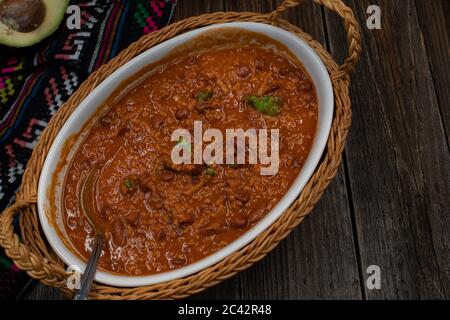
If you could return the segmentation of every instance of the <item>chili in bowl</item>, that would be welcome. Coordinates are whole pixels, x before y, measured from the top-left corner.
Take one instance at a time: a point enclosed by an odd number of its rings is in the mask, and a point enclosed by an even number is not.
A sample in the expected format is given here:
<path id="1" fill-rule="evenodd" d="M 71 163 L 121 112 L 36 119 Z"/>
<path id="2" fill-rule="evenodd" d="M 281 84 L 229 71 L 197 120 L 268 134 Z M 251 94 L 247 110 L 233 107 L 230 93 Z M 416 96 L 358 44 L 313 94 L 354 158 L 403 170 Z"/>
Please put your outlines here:
<path id="1" fill-rule="evenodd" d="M 138 286 L 159 283 L 190 275 L 218 262 L 250 242 L 273 223 L 296 198 L 315 170 L 327 141 L 333 113 L 333 96 L 331 82 L 325 67 L 311 48 L 292 34 L 276 27 L 257 23 L 230 23 L 202 28 L 171 39 L 143 53 L 112 74 L 87 97 L 70 117 L 57 136 L 47 156 L 39 182 L 38 203 L 40 222 L 52 248 L 69 265 L 83 267 L 91 249 L 94 232 L 80 209 L 80 187 L 93 166 L 100 168 L 93 197 L 107 240 L 99 264 L 96 281 L 115 286 Z M 265 156 L 274 155 L 274 142 L 278 142 L 276 170 L 270 174 L 262 174 L 269 164 L 249 161 L 243 163 L 227 162 L 225 155 L 217 157 L 215 162 L 177 163 L 173 158 L 173 150 L 196 152 L 198 146 L 184 136 L 174 140 L 176 130 L 196 136 L 198 127 L 204 139 L 203 131 L 211 129 L 226 138 L 229 128 L 259 133 L 266 129 L 266 140 L 256 137 L 258 144 L 270 140 Z M 204 147 L 214 140 L 210 137 L 198 148 L 204 156 Z M 250 160 L 249 147 L 244 145 L 244 160 Z M 214 142 L 228 146 L 226 141 L 215 138 Z"/>

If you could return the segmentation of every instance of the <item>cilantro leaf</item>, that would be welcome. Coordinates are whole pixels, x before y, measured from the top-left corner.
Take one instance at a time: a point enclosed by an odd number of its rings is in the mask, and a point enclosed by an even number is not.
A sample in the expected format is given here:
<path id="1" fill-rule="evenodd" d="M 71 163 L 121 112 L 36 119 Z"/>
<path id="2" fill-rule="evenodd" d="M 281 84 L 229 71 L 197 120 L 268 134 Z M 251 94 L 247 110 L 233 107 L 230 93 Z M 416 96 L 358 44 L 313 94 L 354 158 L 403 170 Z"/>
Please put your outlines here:
<path id="1" fill-rule="evenodd" d="M 282 101 L 281 98 L 274 96 L 260 96 L 252 95 L 247 98 L 248 103 L 252 105 L 254 107 L 260 112 L 266 115 L 272 116 L 276 116 L 280 114 L 281 110 Z"/>
<path id="2" fill-rule="evenodd" d="M 199 102 L 202 102 L 210 100 L 213 96 L 213 91 L 208 89 L 208 90 L 201 91 L 195 95 L 197 96 L 196 97 Z"/>

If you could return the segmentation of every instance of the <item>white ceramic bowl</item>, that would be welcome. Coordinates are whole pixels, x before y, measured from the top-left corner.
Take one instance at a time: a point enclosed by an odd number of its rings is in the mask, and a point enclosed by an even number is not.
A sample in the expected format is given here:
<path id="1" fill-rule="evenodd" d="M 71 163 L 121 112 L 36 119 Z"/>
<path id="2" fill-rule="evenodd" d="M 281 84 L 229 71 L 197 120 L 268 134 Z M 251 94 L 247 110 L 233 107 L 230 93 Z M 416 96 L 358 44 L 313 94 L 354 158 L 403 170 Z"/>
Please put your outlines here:
<path id="1" fill-rule="evenodd" d="M 78 266 L 83 272 L 85 264 L 82 260 L 70 251 L 55 229 L 49 222 L 46 212 L 49 207 L 49 200 L 47 194 L 47 189 L 50 185 L 58 163 L 61 157 L 64 144 L 70 136 L 79 132 L 95 112 L 123 81 L 131 77 L 145 66 L 160 60 L 170 53 L 174 48 L 186 43 L 204 32 L 219 28 L 240 28 L 265 35 L 276 40 L 286 46 L 302 63 L 313 80 L 319 100 L 319 113 L 318 124 L 315 138 L 312 148 L 306 161 L 298 176 L 286 194 L 270 212 L 251 229 L 243 235 L 222 249 L 199 261 L 175 270 L 147 276 L 128 276 L 115 274 L 99 270 L 96 274 L 95 280 L 104 284 L 122 287 L 131 287 L 155 284 L 187 276 L 204 269 L 220 261 L 249 243 L 279 218 L 297 197 L 312 175 L 319 162 L 327 141 L 332 121 L 334 104 L 333 92 L 331 82 L 325 66 L 317 55 L 306 43 L 287 31 L 265 24 L 245 22 L 238 22 L 209 26 L 186 33 L 166 41 L 152 48 L 141 54 L 116 71 L 99 85 L 83 100 L 64 125 L 58 134 L 47 155 L 40 177 L 38 191 L 38 207 L 40 222 L 44 232 L 51 246 L 62 260 L 69 266 Z"/>

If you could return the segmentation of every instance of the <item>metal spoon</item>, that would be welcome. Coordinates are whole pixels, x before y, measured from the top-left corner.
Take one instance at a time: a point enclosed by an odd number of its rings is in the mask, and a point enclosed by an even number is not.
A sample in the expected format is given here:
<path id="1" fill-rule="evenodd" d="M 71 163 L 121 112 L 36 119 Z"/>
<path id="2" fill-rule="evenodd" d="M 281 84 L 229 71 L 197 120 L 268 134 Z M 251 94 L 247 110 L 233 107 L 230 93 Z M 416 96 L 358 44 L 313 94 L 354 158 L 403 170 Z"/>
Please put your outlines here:
<path id="1" fill-rule="evenodd" d="M 93 198 L 94 186 L 99 171 L 97 167 L 93 167 L 89 173 L 81 189 L 80 206 L 88 221 L 94 229 L 96 234 L 95 237 L 92 252 L 87 264 L 81 280 L 80 288 L 74 296 L 73 300 L 87 300 L 97 268 L 105 237 L 104 236 L 104 232 L 99 221 L 98 216 L 95 215 L 96 210 L 94 204 Z"/>

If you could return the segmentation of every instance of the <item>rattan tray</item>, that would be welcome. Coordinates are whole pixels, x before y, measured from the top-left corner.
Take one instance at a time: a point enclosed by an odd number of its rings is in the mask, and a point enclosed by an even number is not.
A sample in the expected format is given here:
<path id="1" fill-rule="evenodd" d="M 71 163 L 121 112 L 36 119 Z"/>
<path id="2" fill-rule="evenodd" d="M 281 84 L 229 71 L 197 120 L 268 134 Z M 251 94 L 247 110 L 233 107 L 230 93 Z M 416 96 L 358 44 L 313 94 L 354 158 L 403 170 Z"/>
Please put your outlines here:
<path id="1" fill-rule="evenodd" d="M 359 26 L 352 11 L 340 0 L 313 0 L 335 12 L 343 19 L 348 38 L 349 56 L 342 65 L 338 66 L 327 51 L 317 42 L 299 28 L 279 18 L 280 14 L 289 8 L 299 5 L 303 0 L 286 0 L 274 11 L 267 14 L 247 12 L 221 12 L 193 17 L 174 23 L 158 31 L 143 37 L 123 51 L 114 59 L 100 68 L 89 77 L 52 118 L 42 135 L 28 163 L 15 203 L 4 211 L 0 217 L 0 244 L 18 267 L 25 271 L 32 277 L 47 285 L 61 288 L 66 294 L 72 294 L 66 285 L 68 273 L 64 264 L 51 249 L 46 241 L 39 224 L 36 205 L 38 180 L 48 151 L 61 127 L 83 99 L 101 82 L 117 69 L 142 52 L 168 39 L 190 30 L 214 24 L 238 21 L 250 21 L 275 25 L 289 31 L 307 42 L 316 52 L 324 63 L 331 77 L 335 98 L 335 109 L 332 127 L 323 159 L 314 174 L 297 199 L 274 224 L 249 244 L 220 262 L 202 271 L 185 278 L 149 286 L 134 288 L 117 288 L 94 283 L 90 297 L 96 299 L 143 299 L 182 298 L 200 292 L 229 278 L 260 260 L 296 227 L 312 209 L 336 173 L 341 161 L 342 153 L 351 120 L 351 107 L 349 95 L 350 74 L 358 60 L 361 51 Z M 14 232 L 13 222 L 16 215 L 20 215 L 20 236 Z"/>

